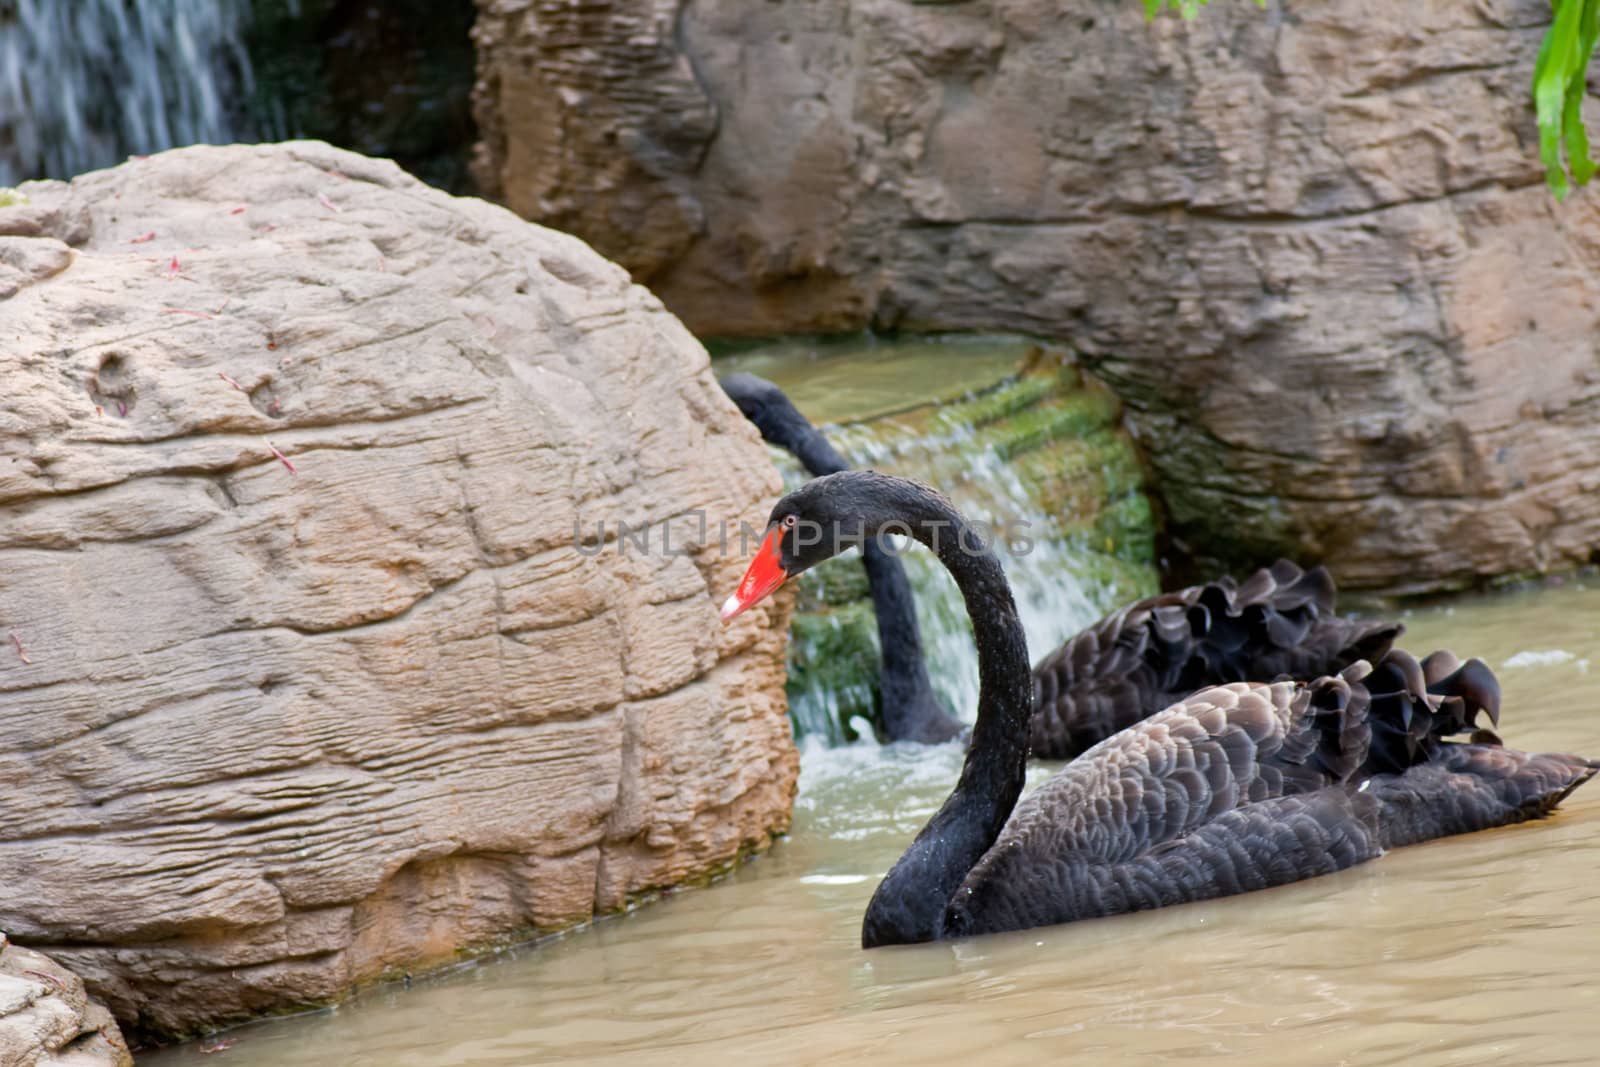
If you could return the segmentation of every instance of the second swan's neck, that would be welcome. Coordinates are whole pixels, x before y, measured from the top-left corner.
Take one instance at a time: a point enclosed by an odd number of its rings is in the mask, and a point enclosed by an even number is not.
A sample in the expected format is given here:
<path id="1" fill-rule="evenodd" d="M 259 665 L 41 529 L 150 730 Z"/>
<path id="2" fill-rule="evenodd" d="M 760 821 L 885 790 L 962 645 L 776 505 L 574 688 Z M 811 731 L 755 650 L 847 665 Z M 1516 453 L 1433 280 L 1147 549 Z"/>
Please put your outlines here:
<path id="1" fill-rule="evenodd" d="M 998 560 L 950 503 L 933 491 L 886 479 L 891 490 L 874 495 L 879 505 L 868 519 L 865 531 L 869 537 L 886 527 L 893 532 L 906 532 L 935 551 L 962 593 L 977 643 L 980 684 L 977 717 L 967 758 L 956 789 L 882 881 L 867 909 L 863 925 L 863 946 L 936 940 L 946 905 L 966 874 L 993 843 L 1019 798 L 1025 776 L 1028 729 L 1032 700 L 1032 682 L 1025 639 L 1010 589 Z"/>
<path id="2" fill-rule="evenodd" d="M 791 453 L 814 478 L 850 469 L 848 464 L 826 438 L 799 411 L 782 391 L 773 383 L 749 374 L 734 374 L 722 379 L 721 386 L 749 421 L 756 426 L 764 440 Z"/>

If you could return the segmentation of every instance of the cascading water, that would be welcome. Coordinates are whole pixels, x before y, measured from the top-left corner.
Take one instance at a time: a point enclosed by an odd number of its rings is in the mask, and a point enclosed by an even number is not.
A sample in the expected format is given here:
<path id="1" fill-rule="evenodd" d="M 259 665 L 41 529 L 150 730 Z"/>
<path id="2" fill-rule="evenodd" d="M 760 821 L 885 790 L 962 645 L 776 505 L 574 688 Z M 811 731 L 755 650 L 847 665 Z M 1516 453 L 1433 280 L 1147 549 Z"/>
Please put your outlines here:
<path id="1" fill-rule="evenodd" d="M 1030 345 L 1012 339 L 955 338 L 898 345 L 871 340 L 820 345 L 787 342 L 720 361 L 719 372 L 737 368 L 773 378 L 820 425 L 843 454 L 854 464 L 922 480 L 939 488 L 970 517 L 991 525 L 1035 660 L 1121 602 L 1155 592 L 1151 517 L 1132 446 L 1116 429 L 1116 407 L 1106 395 L 1083 385 L 1072 370 L 1049 358 L 1025 370 Z M 852 552 L 804 574 L 791 638 L 789 697 L 797 733 L 839 742 L 863 731 L 851 720 L 871 712 L 877 669 L 876 630 L 858 557 Z M 954 583 L 930 553 L 910 545 L 902 556 L 914 590 L 930 678 L 955 714 L 971 719 L 977 698 L 976 654 L 966 611 Z M 773 450 L 790 489 L 808 477 L 794 460 Z"/>
<path id="2" fill-rule="evenodd" d="M 842 451 L 860 465 L 916 478 L 939 487 L 965 514 L 993 527 L 992 544 L 1005 566 L 1033 659 L 1039 658 L 1125 600 L 1154 592 L 1154 573 L 1139 575 L 1134 567 L 1120 566 L 1106 552 L 1089 549 L 1061 517 L 1049 513 L 1037 486 L 1030 484 L 1012 464 L 1001 439 L 985 439 L 978 427 L 952 424 L 945 433 L 930 438 L 909 433 L 874 433 L 862 426 L 836 434 Z M 960 717 L 970 719 L 976 709 L 978 686 L 976 650 L 965 605 L 954 582 L 932 554 L 909 546 L 902 556 L 918 600 L 918 608 L 931 680 Z"/>
<path id="3" fill-rule="evenodd" d="M 117 163 L 130 154 L 146 154 L 179 145 L 236 141 L 242 109 L 239 96 L 251 90 L 251 65 L 241 39 L 250 12 L 247 0 L 0 0 L 0 187 L 40 177 L 64 178 Z"/>

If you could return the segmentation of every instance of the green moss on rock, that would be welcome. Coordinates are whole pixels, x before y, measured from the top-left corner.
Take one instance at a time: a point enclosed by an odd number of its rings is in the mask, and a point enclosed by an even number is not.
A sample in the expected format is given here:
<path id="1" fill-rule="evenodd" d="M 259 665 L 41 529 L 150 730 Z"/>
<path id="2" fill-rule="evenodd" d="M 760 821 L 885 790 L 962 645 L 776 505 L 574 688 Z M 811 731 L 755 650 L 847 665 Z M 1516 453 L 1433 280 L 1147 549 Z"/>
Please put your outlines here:
<path id="1" fill-rule="evenodd" d="M 851 719 L 860 716 L 872 721 L 877 717 L 877 686 L 879 655 L 875 617 L 868 599 L 858 599 L 838 605 L 796 612 L 791 625 L 788 659 L 788 697 L 797 732 L 810 734 L 822 729 L 835 741 L 854 737 Z"/>
<path id="2" fill-rule="evenodd" d="M 831 606 L 843 605 L 865 600 L 870 594 L 870 588 L 858 552 L 850 552 L 803 573 L 797 583 L 797 610 L 801 612 L 814 612 L 824 610 Z"/>

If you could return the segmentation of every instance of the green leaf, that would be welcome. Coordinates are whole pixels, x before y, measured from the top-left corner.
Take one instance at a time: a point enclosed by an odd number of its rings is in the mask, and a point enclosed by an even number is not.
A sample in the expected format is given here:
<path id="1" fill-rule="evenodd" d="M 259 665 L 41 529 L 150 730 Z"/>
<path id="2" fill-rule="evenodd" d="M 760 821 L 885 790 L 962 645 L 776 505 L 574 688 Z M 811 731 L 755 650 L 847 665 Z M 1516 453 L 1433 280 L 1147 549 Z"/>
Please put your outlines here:
<path id="1" fill-rule="evenodd" d="M 1558 199 L 1564 198 L 1570 188 L 1567 171 L 1578 185 L 1586 184 L 1596 171 L 1580 110 L 1586 94 L 1585 73 L 1600 35 L 1600 0 L 1552 0 L 1554 18 L 1535 62 L 1533 93 L 1540 140 L 1540 157 L 1546 169 L 1547 183 Z"/>
<path id="2" fill-rule="evenodd" d="M 1200 7 L 1205 6 L 1211 0 L 1144 0 L 1144 6 L 1147 20 L 1153 19 L 1165 9 L 1170 4 L 1177 8 L 1181 16 L 1185 19 L 1192 19 L 1197 16 Z M 1266 8 L 1268 0 L 1255 0 L 1256 6 Z"/>
<path id="3" fill-rule="evenodd" d="M 1590 147 L 1582 119 L 1581 109 L 1586 93 L 1586 69 L 1590 62 L 1600 35 L 1600 0 L 1586 0 L 1578 43 L 1578 58 L 1575 73 L 1568 86 L 1564 103 L 1563 132 L 1569 168 L 1574 179 L 1580 186 L 1586 184 L 1597 170 L 1596 164 L 1590 157 Z"/>
<path id="4" fill-rule="evenodd" d="M 1579 77 L 1570 82 L 1564 108 L 1562 134 L 1569 168 L 1575 182 L 1581 186 L 1587 184 L 1597 169 L 1595 163 L 1590 157 L 1590 149 L 1581 114 L 1581 103 L 1585 93 L 1585 79 Z"/>
<path id="5" fill-rule="evenodd" d="M 1198 13 L 1199 8 L 1210 0 L 1144 0 L 1144 6 L 1147 20 L 1155 18 L 1159 14 L 1171 3 L 1178 11 L 1181 17 L 1185 19 L 1193 19 Z"/>

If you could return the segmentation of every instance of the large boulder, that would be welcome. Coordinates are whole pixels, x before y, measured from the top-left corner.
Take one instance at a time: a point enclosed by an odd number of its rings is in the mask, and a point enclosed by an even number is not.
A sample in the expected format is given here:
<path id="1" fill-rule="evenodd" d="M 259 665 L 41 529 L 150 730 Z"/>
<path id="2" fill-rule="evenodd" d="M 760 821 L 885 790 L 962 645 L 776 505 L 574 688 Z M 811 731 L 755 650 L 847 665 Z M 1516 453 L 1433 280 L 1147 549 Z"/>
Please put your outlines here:
<path id="1" fill-rule="evenodd" d="M 7 1067 L 131 1067 L 133 1060 L 118 1027 L 107 1008 L 89 998 L 81 979 L 45 955 L 10 943 L 4 933 L 0 933 L 0 1065 Z"/>
<path id="2" fill-rule="evenodd" d="M 1600 369 L 1593 340 L 1600 311 L 1600 212 L 1591 193 L 1558 205 L 1543 186 L 1527 85 L 1551 8 L 1545 0 L 1400 5 L 1359 0 L 1293 5 L 1212 4 L 1192 23 L 1168 16 L 1148 25 L 1134 0 L 979 0 L 958 4 L 831 0 L 802 4 L 605 0 L 576 7 L 547 0 L 479 0 L 480 176 L 525 217 L 556 222 L 616 256 L 702 335 L 877 327 L 1022 330 L 1070 341 L 1122 397 L 1151 460 L 1176 553 L 1238 568 L 1284 553 L 1332 564 L 1343 586 L 1403 592 L 1451 587 L 1493 575 L 1569 567 L 1589 560 L 1600 532 Z"/>
<path id="3" fill-rule="evenodd" d="M 784 605 L 723 628 L 716 606 L 743 571 L 740 539 L 719 540 L 722 522 L 760 521 L 781 484 L 757 437 L 714 383 L 705 351 L 653 297 L 576 239 L 526 223 L 499 207 L 430 190 L 389 163 L 310 143 L 180 149 L 63 183 L 24 184 L 27 201 L 0 216 L 0 562 L 0 927 L 70 964 L 138 1036 L 175 1034 L 338 995 L 355 984 L 625 907 L 653 889 L 712 874 L 787 827 L 797 768 L 783 697 Z"/>

